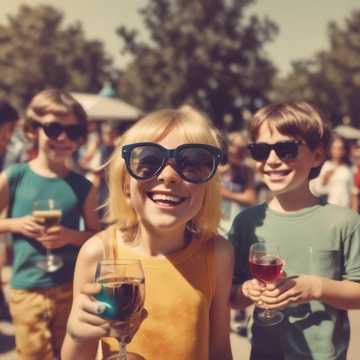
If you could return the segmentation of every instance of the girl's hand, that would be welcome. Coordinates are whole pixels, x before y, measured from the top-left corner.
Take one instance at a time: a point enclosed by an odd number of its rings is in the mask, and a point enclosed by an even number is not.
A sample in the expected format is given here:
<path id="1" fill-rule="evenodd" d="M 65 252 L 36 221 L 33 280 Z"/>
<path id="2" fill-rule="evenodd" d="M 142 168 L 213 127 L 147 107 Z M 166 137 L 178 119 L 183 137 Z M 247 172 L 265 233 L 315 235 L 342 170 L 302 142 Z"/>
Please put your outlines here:
<path id="1" fill-rule="evenodd" d="M 101 284 L 89 283 L 84 285 L 82 290 L 75 302 L 69 318 L 67 331 L 74 341 L 79 342 L 86 341 L 103 337 L 110 336 L 119 338 L 124 337 L 126 342 L 130 342 L 140 326 L 142 322 L 147 316 L 147 311 L 144 309 L 133 316 L 129 323 L 124 324 L 123 322 L 111 321 L 100 318 L 102 312 L 105 311 L 105 304 L 98 302 L 92 298 L 101 291 Z"/>
<path id="2" fill-rule="evenodd" d="M 306 303 L 312 300 L 319 298 L 321 291 L 321 278 L 313 275 L 298 275 L 300 276 L 295 276 L 284 279 L 280 279 L 273 283 L 266 285 L 266 289 L 261 293 L 260 299 L 265 305 L 266 308 L 271 309 L 279 309 L 285 307 L 290 304 L 299 304 Z"/>
<path id="3" fill-rule="evenodd" d="M 14 233 L 18 233 L 30 238 L 34 238 L 35 239 L 43 234 L 45 230 L 44 226 L 40 224 L 37 222 L 35 217 L 31 215 L 27 215 L 27 216 L 17 218 L 13 218 L 9 221 L 11 221 L 11 232 Z"/>
<path id="4" fill-rule="evenodd" d="M 110 331 L 110 326 L 107 320 L 102 319 L 99 315 L 105 310 L 105 306 L 93 299 L 93 296 L 100 292 L 101 288 L 101 284 L 89 283 L 84 285 L 81 291 L 74 301 L 73 307 L 68 322 L 67 331 L 71 338 L 76 342 L 81 342 L 108 336 Z"/>
<path id="5" fill-rule="evenodd" d="M 47 229 L 45 233 L 44 233 L 40 236 L 37 237 L 37 239 L 45 248 L 52 249 L 60 248 L 70 243 L 73 230 L 72 230 L 61 225 L 57 225 Z"/>

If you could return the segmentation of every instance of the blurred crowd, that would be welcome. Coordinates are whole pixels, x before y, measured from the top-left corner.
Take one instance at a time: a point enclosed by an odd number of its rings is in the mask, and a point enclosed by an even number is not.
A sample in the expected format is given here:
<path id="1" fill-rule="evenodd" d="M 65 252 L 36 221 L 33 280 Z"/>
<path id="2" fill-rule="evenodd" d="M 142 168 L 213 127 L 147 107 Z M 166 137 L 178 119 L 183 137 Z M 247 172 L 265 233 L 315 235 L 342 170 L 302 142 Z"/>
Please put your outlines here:
<path id="1" fill-rule="evenodd" d="M 256 170 L 254 161 L 248 156 L 247 145 L 248 141 L 246 131 L 229 132 L 223 135 L 223 144 L 226 156 L 225 162 L 219 169 L 222 180 L 222 220 L 220 224 L 219 232 L 225 236 L 229 230 L 235 216 L 243 209 L 269 199 L 270 194 Z M 328 153 L 328 159 L 324 164 L 319 176 L 311 182 L 311 188 L 315 195 L 321 196 L 330 203 L 351 208 L 355 211 L 360 212 L 360 140 L 347 140 L 334 134 Z M 86 140 L 72 158 L 71 168 L 82 174 L 96 186 L 98 194 L 98 201 L 100 218 L 104 218 L 104 208 L 100 206 L 105 202 L 107 195 L 106 181 L 103 166 L 109 159 L 116 145 L 116 140 L 123 130 L 117 122 L 102 122 L 88 121 L 88 135 Z M 32 142 L 28 141 L 22 129 L 22 121 L 16 110 L 8 103 L 3 100 L 0 104 L 0 171 L 13 164 L 30 160 L 36 157 L 37 151 Z M 0 271 L 6 261 L 11 261 L 11 248 L 9 239 L 2 235 L 0 239 Z M 246 335 L 246 328 L 245 323 L 246 315 L 244 311 L 238 311 L 235 316 L 235 322 L 238 326 L 233 330 L 242 335 Z M 0 317 L 4 318 L 9 317 L 3 295 L 0 291 Z"/>

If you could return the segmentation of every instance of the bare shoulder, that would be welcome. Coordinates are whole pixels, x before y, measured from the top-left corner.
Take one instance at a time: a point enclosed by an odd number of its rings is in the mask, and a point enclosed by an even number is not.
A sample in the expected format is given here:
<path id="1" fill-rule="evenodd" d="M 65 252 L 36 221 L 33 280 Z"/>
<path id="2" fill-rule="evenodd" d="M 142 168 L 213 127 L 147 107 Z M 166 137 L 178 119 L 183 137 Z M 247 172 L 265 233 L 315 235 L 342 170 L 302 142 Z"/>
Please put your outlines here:
<path id="1" fill-rule="evenodd" d="M 96 271 L 96 267 L 98 262 L 102 259 L 103 255 L 102 244 L 103 239 L 100 232 L 87 240 L 82 246 L 79 252 L 76 263 L 74 279 L 74 293 L 79 293 L 82 287 L 85 283 L 93 282 Z"/>
<path id="2" fill-rule="evenodd" d="M 104 231 L 103 231 L 94 235 L 87 240 L 82 246 L 79 253 L 78 257 L 84 261 L 89 263 L 96 262 L 103 257 L 104 250 L 104 237 L 103 235 Z"/>

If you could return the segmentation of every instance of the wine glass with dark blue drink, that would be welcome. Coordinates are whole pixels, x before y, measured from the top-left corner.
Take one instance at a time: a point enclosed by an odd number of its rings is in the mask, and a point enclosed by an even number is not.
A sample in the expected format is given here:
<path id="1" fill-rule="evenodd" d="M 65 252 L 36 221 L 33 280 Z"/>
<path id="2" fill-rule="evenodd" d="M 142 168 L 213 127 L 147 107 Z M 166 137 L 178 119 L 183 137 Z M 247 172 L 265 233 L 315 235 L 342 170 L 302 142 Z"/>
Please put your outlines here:
<path id="1" fill-rule="evenodd" d="M 106 259 L 98 262 L 96 272 L 96 282 L 101 285 L 101 290 L 96 296 L 96 300 L 105 304 L 106 308 L 104 312 L 99 315 L 103 318 L 109 320 L 111 327 L 110 336 L 114 337 L 119 341 L 120 349 L 119 353 L 107 359 L 110 360 L 119 360 L 144 359 L 138 355 L 131 353 L 128 358 L 125 339 L 127 338 L 130 319 L 135 315 L 140 313 L 143 309 L 145 293 L 145 282 L 143 270 L 140 260 L 134 259 Z"/>

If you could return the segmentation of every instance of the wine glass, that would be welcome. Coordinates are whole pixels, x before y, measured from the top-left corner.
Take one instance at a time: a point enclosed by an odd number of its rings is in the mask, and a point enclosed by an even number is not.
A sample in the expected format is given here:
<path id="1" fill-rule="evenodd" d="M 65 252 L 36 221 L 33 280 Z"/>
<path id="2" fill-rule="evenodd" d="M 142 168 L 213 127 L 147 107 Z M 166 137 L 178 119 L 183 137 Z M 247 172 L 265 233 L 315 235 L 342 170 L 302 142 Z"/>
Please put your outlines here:
<path id="1" fill-rule="evenodd" d="M 280 257 L 278 247 L 274 244 L 264 242 L 260 242 L 251 245 L 249 253 L 249 266 L 252 276 L 264 284 L 273 282 L 280 274 L 283 266 L 283 261 Z M 274 325 L 280 323 L 284 317 L 283 313 L 277 310 L 266 309 L 261 311 L 256 311 L 254 314 L 254 320 L 258 325 L 267 326 Z"/>
<path id="2" fill-rule="evenodd" d="M 101 286 L 101 291 L 94 297 L 106 305 L 106 310 L 98 316 L 110 321 L 110 336 L 114 337 L 118 340 L 120 347 L 119 353 L 108 358 L 107 360 L 129 360 L 144 359 L 140 356 L 133 353 L 127 353 L 125 340 L 128 335 L 129 320 L 134 315 L 141 312 L 144 304 L 145 290 L 145 282 L 143 270 L 140 260 L 134 259 L 105 259 L 98 262 L 96 272 L 95 279 Z"/>
<path id="3" fill-rule="evenodd" d="M 58 207 L 54 199 L 49 198 L 45 200 L 40 200 L 34 201 L 32 214 L 35 218 L 38 223 L 45 226 L 45 230 L 50 228 L 59 224 L 62 216 L 62 211 Z M 61 257 L 52 253 L 50 249 L 46 248 L 46 254 L 44 258 L 37 262 L 37 267 L 47 272 L 54 272 L 63 266 L 63 261 Z"/>

